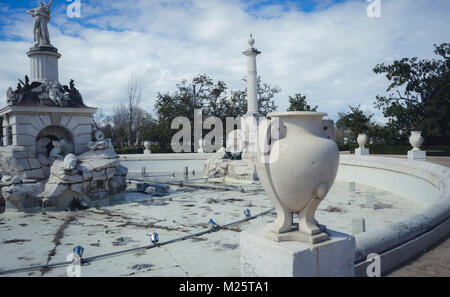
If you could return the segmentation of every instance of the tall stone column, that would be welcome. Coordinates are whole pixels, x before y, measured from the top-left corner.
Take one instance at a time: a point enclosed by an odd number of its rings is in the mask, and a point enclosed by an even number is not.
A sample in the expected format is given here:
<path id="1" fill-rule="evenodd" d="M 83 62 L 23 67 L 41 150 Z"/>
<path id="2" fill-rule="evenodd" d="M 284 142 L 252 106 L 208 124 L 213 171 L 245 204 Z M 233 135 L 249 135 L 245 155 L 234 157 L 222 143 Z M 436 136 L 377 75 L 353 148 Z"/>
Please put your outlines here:
<path id="1" fill-rule="evenodd" d="M 256 115 L 258 112 L 258 107 L 257 92 L 258 88 L 257 81 L 257 77 L 256 56 L 262 53 L 253 47 L 255 41 L 250 33 L 250 37 L 248 41 L 249 47 L 246 51 L 243 52 L 243 55 L 247 56 L 248 61 L 247 62 L 247 96 L 248 104 L 247 115 Z"/>
<path id="2" fill-rule="evenodd" d="M 58 60 L 61 56 L 56 48 L 52 46 L 38 46 L 30 49 L 27 55 L 30 59 L 30 82 L 43 82 L 47 80 L 52 81 L 58 81 Z"/>
<path id="3" fill-rule="evenodd" d="M 247 56 L 247 104 L 248 102 L 247 112 L 241 119 L 241 125 L 240 129 L 242 132 L 243 141 L 241 138 L 240 142 L 244 144 L 244 153 L 250 153 L 251 158 L 252 160 L 256 150 L 256 133 L 260 116 L 258 112 L 258 100 L 257 96 L 258 86 L 257 77 L 256 56 L 262 53 L 253 47 L 255 41 L 250 33 L 250 37 L 248 40 L 249 48 L 243 52 L 243 55 Z"/>

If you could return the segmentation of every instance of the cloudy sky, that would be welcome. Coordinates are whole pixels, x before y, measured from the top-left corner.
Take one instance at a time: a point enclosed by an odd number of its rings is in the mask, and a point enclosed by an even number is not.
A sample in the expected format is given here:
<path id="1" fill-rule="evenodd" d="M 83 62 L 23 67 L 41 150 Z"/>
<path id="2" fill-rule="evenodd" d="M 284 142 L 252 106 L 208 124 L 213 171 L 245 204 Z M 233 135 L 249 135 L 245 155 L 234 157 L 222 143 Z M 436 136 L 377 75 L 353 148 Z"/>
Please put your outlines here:
<path id="1" fill-rule="evenodd" d="M 60 82 L 66 85 L 72 77 L 88 105 L 100 107 L 105 114 L 111 112 L 114 105 L 123 102 L 127 82 L 133 74 L 142 85 L 143 93 L 142 107 L 152 113 L 157 92 L 174 91 L 177 82 L 204 73 L 216 80 L 225 81 L 231 90 L 245 88 L 243 80 L 246 70 L 246 57 L 240 53 L 248 47 L 247 42 L 250 31 L 256 40 L 255 47 L 262 52 L 257 61 L 259 74 L 266 82 L 280 86 L 282 91 L 275 99 L 280 111 L 288 109 L 288 96 L 298 92 L 305 93 L 310 104 L 319 105 L 319 110 L 328 112 L 331 119 L 336 119 L 338 112 L 348 110 L 348 105 L 361 105 L 364 109 L 376 113 L 376 120 L 383 122 L 383 116 L 372 107 L 376 94 L 385 94 L 387 83 L 386 78 L 371 71 L 377 63 L 388 63 L 403 57 L 433 58 L 433 45 L 450 41 L 450 0 L 379 0 L 381 16 L 369 18 L 366 8 L 372 3 L 362 0 L 304 0 L 300 1 L 262 0 L 193 0 L 189 1 L 169 0 L 76 0 L 81 2 L 81 18 L 70 18 L 66 12 L 69 1 L 55 0 L 49 29 L 52 44 L 58 48 L 62 56 L 59 62 Z M 26 9 L 37 7 L 39 0 L 0 0 L 0 83 L 1 105 L 4 105 L 7 87 L 16 85 L 18 79 L 29 73 L 29 63 L 25 53 L 32 44 L 32 17 L 25 13 Z"/>

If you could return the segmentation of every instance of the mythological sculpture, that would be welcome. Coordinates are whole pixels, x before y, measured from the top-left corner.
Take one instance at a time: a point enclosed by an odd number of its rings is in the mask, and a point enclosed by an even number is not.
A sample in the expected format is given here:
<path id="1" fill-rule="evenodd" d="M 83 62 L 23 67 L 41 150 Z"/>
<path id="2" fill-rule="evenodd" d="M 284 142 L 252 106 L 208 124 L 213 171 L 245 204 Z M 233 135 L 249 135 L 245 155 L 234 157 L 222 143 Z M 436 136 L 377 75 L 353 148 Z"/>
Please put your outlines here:
<path id="1" fill-rule="evenodd" d="M 37 42 L 36 46 L 51 46 L 49 36 L 48 27 L 48 23 L 51 19 L 50 14 L 50 8 L 55 0 L 50 0 L 48 4 L 41 2 L 39 7 L 27 11 L 27 13 L 34 17 L 34 41 Z"/>

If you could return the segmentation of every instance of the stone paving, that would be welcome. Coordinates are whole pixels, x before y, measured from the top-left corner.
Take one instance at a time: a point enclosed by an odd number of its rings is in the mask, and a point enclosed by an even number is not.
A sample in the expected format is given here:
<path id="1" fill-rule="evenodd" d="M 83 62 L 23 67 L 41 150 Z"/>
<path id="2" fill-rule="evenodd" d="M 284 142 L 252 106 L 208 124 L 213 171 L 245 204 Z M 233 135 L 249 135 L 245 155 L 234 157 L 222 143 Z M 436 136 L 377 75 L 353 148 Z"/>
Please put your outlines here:
<path id="1" fill-rule="evenodd" d="M 416 258 L 387 274 L 390 277 L 450 277 L 450 234 L 447 238 L 439 242 L 435 245 L 427 250 Z"/>

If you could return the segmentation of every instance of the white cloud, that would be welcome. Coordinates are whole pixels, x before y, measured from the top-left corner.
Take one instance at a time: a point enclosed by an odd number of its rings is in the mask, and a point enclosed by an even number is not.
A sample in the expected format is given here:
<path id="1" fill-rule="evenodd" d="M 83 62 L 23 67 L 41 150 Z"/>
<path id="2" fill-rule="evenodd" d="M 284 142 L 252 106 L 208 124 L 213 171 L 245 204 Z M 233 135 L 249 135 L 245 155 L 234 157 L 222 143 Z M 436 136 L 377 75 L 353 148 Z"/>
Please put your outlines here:
<path id="1" fill-rule="evenodd" d="M 92 4 L 82 0 L 82 20 L 67 19 L 63 3 L 56 6 L 50 28 L 51 39 L 62 55 L 59 66 L 61 83 L 65 83 L 74 78 L 88 105 L 101 107 L 104 112 L 110 112 L 113 106 L 122 102 L 129 77 L 134 74 L 143 85 L 143 107 L 151 113 L 157 92 L 173 91 L 177 82 L 204 72 L 216 80 L 224 80 L 232 90 L 246 87 L 241 79 L 246 71 L 246 58 L 240 53 L 247 48 L 248 33 L 252 32 L 256 40 L 255 47 L 263 52 L 258 58 L 258 72 L 266 82 L 279 85 L 283 91 L 275 98 L 280 111 L 288 108 L 288 96 L 298 92 L 306 94 L 309 102 L 336 119 L 337 112 L 346 110 L 348 105 L 363 105 L 364 109 L 373 112 L 373 100 L 377 94 L 384 94 L 387 84 L 385 78 L 372 72 L 372 68 L 378 63 L 387 62 L 406 56 L 433 57 L 433 43 L 448 42 L 450 19 L 448 15 L 450 4 L 445 0 L 382 0 L 381 18 L 369 18 L 366 14 L 367 1 L 350 1 L 309 13 L 273 6 L 249 13 L 246 5 L 237 1 L 202 0 L 184 1 L 96 1 Z M 15 17 L 1 28 L 3 37 L 0 41 L 0 92 L 5 93 L 7 88 L 30 71 L 25 53 L 32 44 L 32 18 L 14 11 L 8 11 Z M 376 110 L 376 119 L 383 119 Z"/>

